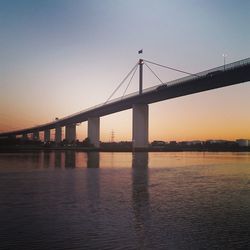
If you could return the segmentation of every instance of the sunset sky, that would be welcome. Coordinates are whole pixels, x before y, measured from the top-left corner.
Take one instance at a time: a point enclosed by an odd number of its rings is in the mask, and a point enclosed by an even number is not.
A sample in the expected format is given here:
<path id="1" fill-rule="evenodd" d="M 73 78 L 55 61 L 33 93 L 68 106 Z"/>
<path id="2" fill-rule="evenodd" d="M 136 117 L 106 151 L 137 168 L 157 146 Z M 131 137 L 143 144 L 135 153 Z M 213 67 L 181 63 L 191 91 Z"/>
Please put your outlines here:
<path id="1" fill-rule="evenodd" d="M 104 102 L 139 59 L 138 50 L 143 49 L 142 58 L 193 73 L 223 65 L 223 54 L 226 54 L 226 63 L 232 62 L 250 57 L 250 0 L 214 0 L 207 1 L 197 0 L 49 0 L 0 0 L 0 132 L 24 128 L 52 121 L 56 116 L 60 118 Z M 149 140 L 190 140 L 250 138 L 250 82 L 205 92 L 152 104 L 149 108 Z M 101 141 L 110 141 L 112 129 L 116 140 L 132 140 L 132 111 L 128 110 L 101 118 Z M 186 75 L 152 67 L 164 82 Z M 152 75 L 145 68 L 144 88 L 161 83 Z M 77 127 L 77 137 L 81 140 L 86 137 L 87 127 L 86 122 Z M 138 74 L 127 91 L 130 93 L 138 90 Z M 115 97 L 122 95 L 126 85 Z"/>

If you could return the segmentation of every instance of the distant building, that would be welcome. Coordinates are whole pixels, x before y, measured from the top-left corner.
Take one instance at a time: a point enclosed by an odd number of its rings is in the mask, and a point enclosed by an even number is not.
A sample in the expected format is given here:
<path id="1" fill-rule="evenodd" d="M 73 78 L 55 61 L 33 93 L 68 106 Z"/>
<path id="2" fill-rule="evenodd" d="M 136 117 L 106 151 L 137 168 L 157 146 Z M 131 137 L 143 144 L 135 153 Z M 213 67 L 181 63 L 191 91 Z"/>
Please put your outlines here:
<path id="1" fill-rule="evenodd" d="M 187 141 L 182 141 L 178 143 L 180 144 L 179 145 L 183 146 L 187 146 L 189 142 Z"/>
<path id="2" fill-rule="evenodd" d="M 170 141 L 169 144 L 172 145 L 177 145 L 177 142 L 175 141 Z"/>
<path id="3" fill-rule="evenodd" d="M 225 140 L 207 140 L 206 143 L 215 144 L 221 144 L 226 143 L 229 141 Z"/>
<path id="4" fill-rule="evenodd" d="M 237 139 L 236 142 L 240 147 L 248 147 L 250 144 L 250 140 L 246 139 Z"/>
<path id="5" fill-rule="evenodd" d="M 202 144 L 202 141 L 198 140 L 193 140 L 195 141 L 189 141 L 188 140 L 187 145 L 191 146 L 192 145 L 198 145 Z"/>

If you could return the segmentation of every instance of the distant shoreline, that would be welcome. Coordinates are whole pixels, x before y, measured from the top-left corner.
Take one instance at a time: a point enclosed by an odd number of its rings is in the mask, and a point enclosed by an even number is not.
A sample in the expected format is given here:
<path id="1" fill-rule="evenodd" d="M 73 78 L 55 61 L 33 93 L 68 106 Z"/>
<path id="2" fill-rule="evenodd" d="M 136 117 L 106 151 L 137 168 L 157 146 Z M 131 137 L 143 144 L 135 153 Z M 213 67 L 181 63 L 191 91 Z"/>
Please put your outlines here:
<path id="1" fill-rule="evenodd" d="M 0 147 L 0 153 L 16 153 L 20 152 L 39 151 L 66 151 L 87 152 L 132 152 L 130 153 L 137 152 L 250 152 L 250 148 L 249 147 L 235 148 L 231 149 L 225 148 L 218 149 L 198 148 L 183 148 L 176 149 L 167 148 L 169 149 L 163 148 L 155 148 L 151 147 L 147 148 L 142 148 L 134 150 L 125 148 L 126 149 L 118 148 L 102 148 L 96 149 L 98 148 L 78 147 L 73 146 L 69 147 L 52 147 L 26 146 L 14 146 L 10 147 Z"/>

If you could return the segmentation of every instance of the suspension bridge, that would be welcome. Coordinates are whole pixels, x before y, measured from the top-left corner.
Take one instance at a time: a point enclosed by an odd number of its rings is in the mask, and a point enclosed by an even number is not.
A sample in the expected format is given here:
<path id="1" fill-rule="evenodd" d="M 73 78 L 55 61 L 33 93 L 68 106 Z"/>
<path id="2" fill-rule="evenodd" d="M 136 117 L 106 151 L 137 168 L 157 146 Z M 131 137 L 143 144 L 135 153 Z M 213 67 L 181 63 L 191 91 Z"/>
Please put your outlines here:
<path id="1" fill-rule="evenodd" d="M 113 92 L 105 102 L 95 106 L 51 122 L 28 128 L 5 132 L 0 133 L 0 138 L 4 138 L 9 137 L 13 138 L 19 136 L 27 139 L 30 134 L 33 140 L 40 140 L 40 132 L 44 132 L 44 142 L 51 141 L 51 130 L 55 130 L 55 143 L 58 144 L 64 139 L 70 143 L 76 141 L 76 125 L 86 121 L 88 122 L 88 137 L 91 143 L 97 148 L 100 146 L 100 117 L 132 108 L 133 112 L 132 140 L 134 149 L 148 148 L 148 105 L 157 102 L 214 89 L 250 81 L 250 58 L 245 59 L 194 74 L 150 61 L 144 59 L 140 59 Z M 152 70 L 151 65 L 158 66 L 186 74 L 187 76 L 168 82 L 163 82 L 157 74 Z M 143 89 L 143 68 L 146 66 L 161 83 L 153 87 Z M 139 68 L 139 91 L 126 95 L 126 92 L 135 74 Z M 111 99 L 117 91 L 127 80 L 128 83 L 122 96 L 114 99 Z M 62 130 L 65 126 L 65 138 L 62 138 Z"/>

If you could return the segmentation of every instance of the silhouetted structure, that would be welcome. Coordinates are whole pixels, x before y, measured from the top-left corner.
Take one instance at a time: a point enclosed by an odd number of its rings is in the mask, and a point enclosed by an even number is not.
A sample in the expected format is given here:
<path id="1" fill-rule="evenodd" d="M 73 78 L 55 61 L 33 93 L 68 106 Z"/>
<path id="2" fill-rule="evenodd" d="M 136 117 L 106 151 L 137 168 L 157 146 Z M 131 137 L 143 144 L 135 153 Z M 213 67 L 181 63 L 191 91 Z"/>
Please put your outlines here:
<path id="1" fill-rule="evenodd" d="M 195 74 L 191 74 L 184 71 L 178 70 L 152 62 L 140 59 L 136 66 L 131 70 L 124 80 L 126 80 L 130 74 L 134 74 L 138 65 L 140 70 L 139 79 L 139 94 L 138 92 L 109 101 L 86 110 L 60 119 L 57 119 L 52 122 L 29 128 L 10 132 L 0 133 L 0 137 L 9 137 L 10 140 L 17 136 L 21 136 L 25 137 L 30 133 L 34 141 L 40 141 L 40 132 L 44 132 L 46 142 L 50 141 L 50 130 L 55 129 L 55 141 L 57 145 L 60 144 L 62 133 L 62 127 L 65 127 L 66 137 L 61 145 L 76 145 L 76 125 L 81 122 L 88 121 L 88 137 L 91 144 L 96 148 L 100 148 L 100 117 L 117 112 L 133 108 L 133 122 L 132 141 L 134 150 L 148 149 L 148 104 L 160 101 L 187 95 L 204 91 L 246 82 L 250 80 L 250 58 L 249 58 Z M 150 88 L 146 89 L 142 89 L 143 79 L 142 71 L 144 63 L 148 67 L 147 63 L 153 64 L 190 75 L 185 77 Z"/>

